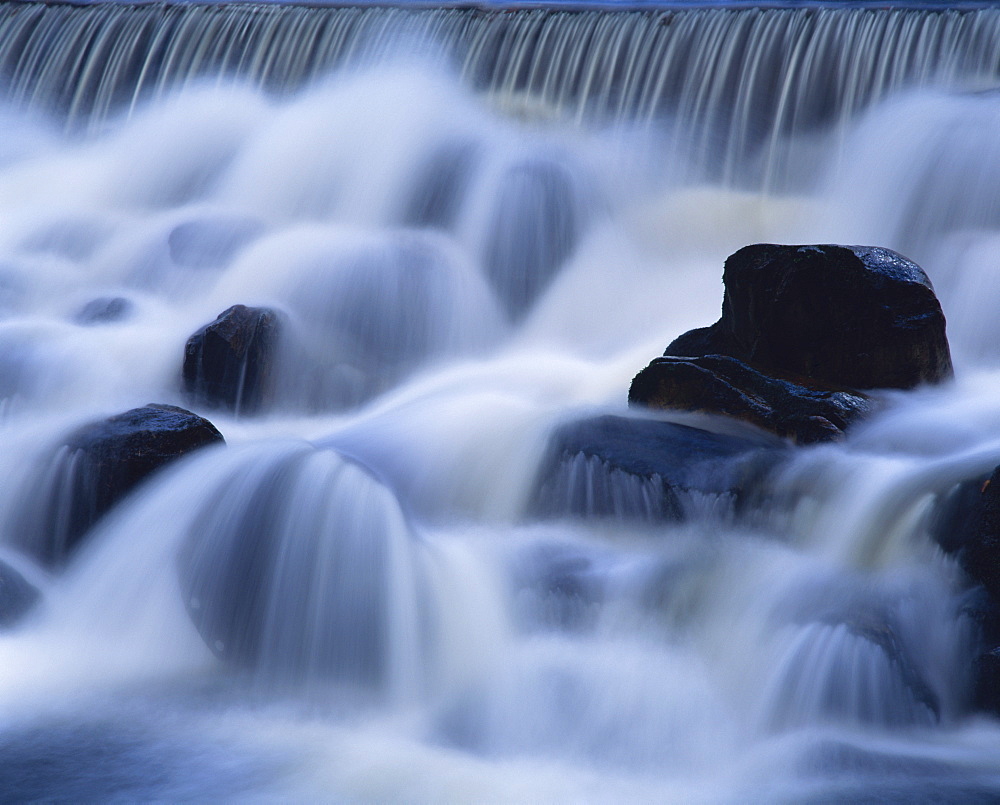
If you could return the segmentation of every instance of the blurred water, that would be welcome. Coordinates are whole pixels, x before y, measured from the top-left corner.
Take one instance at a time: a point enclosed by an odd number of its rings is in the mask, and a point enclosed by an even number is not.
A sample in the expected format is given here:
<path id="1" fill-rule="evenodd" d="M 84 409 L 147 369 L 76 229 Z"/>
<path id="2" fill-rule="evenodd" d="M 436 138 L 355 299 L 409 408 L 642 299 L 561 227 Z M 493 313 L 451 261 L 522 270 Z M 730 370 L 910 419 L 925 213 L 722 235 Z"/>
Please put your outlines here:
<path id="1" fill-rule="evenodd" d="M 16 630 L 0 635 L 0 789 L 8 799 L 210 799 L 439 802 L 966 801 L 1000 797 L 1000 726 L 970 710 L 970 666 L 978 640 L 966 581 L 928 537 L 927 511 L 954 484 L 1000 464 L 999 344 L 994 334 L 1000 152 L 995 149 L 997 12 L 691 10 L 674 16 L 382 10 L 88 8 L 0 6 L 0 130 L 0 554 L 43 590 L 43 604 Z M 868 243 L 902 250 L 928 270 L 947 314 L 958 379 L 940 388 L 886 394 L 884 411 L 841 444 L 802 449 L 774 480 L 772 497 L 741 519 L 717 500 L 686 501 L 692 520 L 669 523 L 647 487 L 580 456 L 562 493 L 597 490 L 590 517 L 542 519 L 530 514 L 548 434 L 570 420 L 599 413 L 625 414 L 630 378 L 679 333 L 718 318 L 723 259 L 741 245 L 758 241 Z M 19 522 L 52 504 L 35 479 L 66 471 L 58 444 L 75 426 L 153 401 L 193 407 L 216 423 L 228 442 L 176 462 L 100 521 L 62 572 L 44 571 L 24 552 Z M 285 325 L 271 396 L 255 417 L 199 407 L 181 392 L 185 340 L 233 304 L 270 306 Z"/>

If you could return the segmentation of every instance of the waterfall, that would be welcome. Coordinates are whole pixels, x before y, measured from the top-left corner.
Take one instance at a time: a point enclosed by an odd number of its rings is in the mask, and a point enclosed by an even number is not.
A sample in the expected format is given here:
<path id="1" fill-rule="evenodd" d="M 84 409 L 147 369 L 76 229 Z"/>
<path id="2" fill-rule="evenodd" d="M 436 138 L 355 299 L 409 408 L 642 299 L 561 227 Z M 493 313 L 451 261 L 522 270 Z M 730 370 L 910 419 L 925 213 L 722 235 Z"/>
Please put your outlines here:
<path id="1" fill-rule="evenodd" d="M 975 686 L 988 650 L 1000 644 L 988 594 L 967 577 L 952 552 L 963 507 L 1000 463 L 999 352 L 995 315 L 1000 173 L 1000 10 L 987 6 L 595 3 L 495 6 L 0 2 L 0 753 L 0 789 L 9 800 L 219 799 L 411 802 L 972 801 L 1000 796 L 1000 727 Z M 956 378 L 939 386 L 871 393 L 874 413 L 837 442 L 802 447 L 732 419 L 628 408 L 629 381 L 677 336 L 718 319 L 725 257 L 759 242 L 864 244 L 899 250 L 927 270 L 946 313 Z M 167 417 L 191 417 L 213 437 L 164 456 L 127 428 L 150 404 Z M 123 469 L 115 438 L 144 460 Z"/>
<path id="2" fill-rule="evenodd" d="M 0 65 L 11 104 L 23 109 L 58 109 L 70 125 L 95 129 L 108 116 L 192 83 L 235 79 L 283 95 L 299 90 L 340 67 L 370 63 L 399 50 L 447 64 L 511 109 L 542 110 L 574 120 L 637 121 L 672 119 L 679 139 L 694 146 L 695 168 L 729 180 L 745 180 L 748 172 L 785 170 L 786 135 L 830 128 L 841 131 L 856 114 L 905 88 L 935 86 L 973 90 L 992 88 L 999 73 L 1000 12 L 987 8 L 915 11 L 904 9 L 711 9 L 692 7 L 614 11 L 535 9 L 522 11 L 343 7 L 331 8 L 229 4 L 205 5 L 80 5 L 3 3 L 0 30 L 5 46 Z M 757 166 L 744 164 L 755 154 Z"/>

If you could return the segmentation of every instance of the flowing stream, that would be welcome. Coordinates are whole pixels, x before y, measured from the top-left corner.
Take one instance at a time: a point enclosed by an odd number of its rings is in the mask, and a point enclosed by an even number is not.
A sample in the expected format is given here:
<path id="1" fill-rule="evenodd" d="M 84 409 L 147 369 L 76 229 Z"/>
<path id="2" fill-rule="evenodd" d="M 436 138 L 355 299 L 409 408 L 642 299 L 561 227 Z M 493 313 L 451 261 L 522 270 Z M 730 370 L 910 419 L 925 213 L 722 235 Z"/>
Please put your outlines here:
<path id="1" fill-rule="evenodd" d="M 1000 797 L 1000 723 L 972 708 L 971 664 L 979 648 L 974 589 L 929 535 L 929 511 L 954 484 L 1000 465 L 1000 9 L 644 7 L 636 10 L 481 10 L 230 5 L 72 5 L 0 2 L 0 557 L 41 590 L 40 604 L 0 638 L 0 798 L 72 801 L 222 799 L 348 802 L 995 801 Z M 880 394 L 885 408 L 841 443 L 798 449 L 754 509 L 737 516 L 719 499 L 692 501 L 683 522 L 664 521 L 648 489 L 582 458 L 570 468 L 579 483 L 602 490 L 635 516 L 542 517 L 532 505 L 549 433 L 572 420 L 608 413 L 626 416 L 629 380 L 680 333 L 718 318 L 724 258 L 749 242 L 874 244 L 900 250 L 927 270 L 946 312 L 957 379 L 941 387 Z M 210 418 L 227 440 L 166 467 L 100 520 L 62 569 L 45 569 L 31 551 L 60 503 L 46 493 L 68 458 L 57 448 L 75 427 L 152 402 L 183 406 Z M 274 398 L 260 411 L 203 408 L 183 392 L 181 369 L 187 337 L 235 303 L 273 308 L 293 334 L 278 355 Z"/>

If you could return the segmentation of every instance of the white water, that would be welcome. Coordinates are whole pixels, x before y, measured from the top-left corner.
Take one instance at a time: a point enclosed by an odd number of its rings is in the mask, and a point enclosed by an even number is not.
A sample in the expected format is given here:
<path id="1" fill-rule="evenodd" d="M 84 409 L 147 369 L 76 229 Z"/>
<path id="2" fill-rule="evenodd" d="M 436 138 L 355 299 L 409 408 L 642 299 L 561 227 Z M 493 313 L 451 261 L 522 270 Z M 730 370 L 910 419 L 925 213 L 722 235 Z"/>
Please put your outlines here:
<path id="1" fill-rule="evenodd" d="M 0 112 L 0 439 L 0 526 L 10 547 L 22 507 L 34 505 L 31 471 L 73 426 L 153 401 L 185 405 L 179 375 L 186 337 L 234 303 L 277 307 L 294 327 L 274 409 L 257 419 L 206 411 L 229 443 L 177 463 L 104 518 L 63 573 L 48 575 L 8 546 L 3 555 L 43 587 L 44 603 L 18 630 L 0 636 L 0 787 L 10 799 L 250 799 L 436 802 L 953 800 L 1000 795 L 1000 724 L 970 711 L 968 667 L 976 645 L 962 576 L 926 535 L 926 513 L 933 496 L 1000 463 L 999 347 L 994 319 L 1000 156 L 993 145 L 1000 95 L 973 95 L 980 73 L 947 89 L 881 90 L 889 99 L 825 132 L 799 132 L 771 154 L 783 179 L 810 152 L 808 190 L 778 193 L 689 179 L 712 143 L 664 136 L 662 119 L 581 123 L 543 93 L 512 108 L 509 97 L 474 90 L 441 64 L 423 61 L 349 69 L 279 98 L 245 83 L 195 82 L 101 120 L 87 136 L 12 103 Z M 717 318 L 724 257 L 756 241 L 870 243 L 901 249 L 928 270 L 947 313 L 958 379 L 942 388 L 888 395 L 888 409 L 840 445 L 804 449 L 776 482 L 773 506 L 736 525 L 707 501 L 702 515 L 681 526 L 617 517 L 538 522 L 526 514 L 548 431 L 562 422 L 599 412 L 625 413 L 629 379 L 679 333 Z M 237 611 L 260 630 L 249 642 L 250 670 L 220 662 L 191 621 L 226 583 L 246 594 Z M 179 248 L 170 235 L 193 221 L 234 237 L 233 248 Z M 129 299 L 131 314 L 115 324 L 81 325 L 79 310 L 100 296 Z M 610 479 L 623 511 L 643 510 L 649 492 Z M 220 634 L 215 653 L 236 652 Z"/>

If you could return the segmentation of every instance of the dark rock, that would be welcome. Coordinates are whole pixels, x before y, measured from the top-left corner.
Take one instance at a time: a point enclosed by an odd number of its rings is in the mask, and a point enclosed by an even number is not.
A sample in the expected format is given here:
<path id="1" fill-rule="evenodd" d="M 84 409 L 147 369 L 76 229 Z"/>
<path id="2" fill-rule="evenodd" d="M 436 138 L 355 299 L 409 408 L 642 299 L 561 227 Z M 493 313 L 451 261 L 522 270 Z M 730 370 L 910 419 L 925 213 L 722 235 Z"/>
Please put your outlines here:
<path id="1" fill-rule="evenodd" d="M 742 248 L 727 259 L 724 272 L 725 291 L 721 319 L 705 331 L 691 331 L 668 346 L 665 354 L 692 357 L 714 353 L 727 354 L 769 374 L 806 378 L 834 386 L 854 388 L 911 388 L 919 384 L 939 382 L 952 377 L 952 364 L 945 332 L 945 319 L 928 277 L 920 267 L 893 251 L 876 247 L 823 245 L 801 246 L 758 244 Z"/>
<path id="2" fill-rule="evenodd" d="M 223 442 L 223 437 L 210 422 L 184 409 L 168 405 L 151 404 L 84 426 L 73 432 L 26 486 L 28 503 L 23 509 L 16 530 L 19 544 L 48 565 L 60 565 L 91 526 L 146 478 L 169 463 L 201 447 Z"/>
<path id="3" fill-rule="evenodd" d="M 979 655 L 974 663 L 973 672 L 974 676 L 973 699 L 973 706 L 979 710 L 1000 715 L 1000 647 L 996 647 Z"/>
<path id="4" fill-rule="evenodd" d="M 725 499 L 738 508 L 750 500 L 769 471 L 788 455 L 788 449 L 767 439 L 717 433 L 669 422 L 607 415 L 563 425 L 552 436 L 539 473 L 532 510 L 543 517 L 569 515 L 631 517 L 649 520 L 683 520 L 699 498 Z"/>
<path id="5" fill-rule="evenodd" d="M 983 586 L 995 601 L 1000 601 L 1000 468 L 999 466 L 981 486 L 978 500 L 975 505 L 974 513 L 971 517 L 971 527 L 968 537 L 961 540 L 962 545 L 958 554 L 961 565 L 972 579 Z"/>
<path id="6" fill-rule="evenodd" d="M 196 402 L 207 406 L 224 408 L 236 413 L 256 413 L 269 401 L 273 390 L 274 356 L 280 330 L 278 315 L 273 310 L 235 305 L 220 314 L 216 320 L 197 331 L 186 343 L 183 366 L 184 391 Z"/>
<path id="7" fill-rule="evenodd" d="M 40 597 L 40 591 L 25 579 L 23 575 L 4 561 L 0 561 L 0 629 L 6 629 L 12 627 L 18 623 L 36 603 Z"/>
<path id="8" fill-rule="evenodd" d="M 264 226 L 257 221 L 248 218 L 219 216 L 214 218 L 200 219 L 181 223 L 173 228 L 166 239 L 170 257 L 176 265 L 194 269 L 212 268 L 226 264 L 243 248 L 264 232 Z"/>
<path id="9" fill-rule="evenodd" d="M 134 305 L 127 299 L 120 297 L 102 297 L 89 302 L 73 317 L 76 323 L 87 326 L 114 323 L 126 319 L 131 313 Z"/>
<path id="10" fill-rule="evenodd" d="M 692 329 L 677 338 L 666 348 L 665 356 L 695 357 L 711 355 L 724 355 L 731 356 L 741 351 L 738 345 L 727 332 L 714 326 Z"/>
<path id="11" fill-rule="evenodd" d="M 928 532 L 933 540 L 946 554 L 958 554 L 973 538 L 981 508 L 984 488 L 989 479 L 989 473 L 957 483 L 935 502 L 929 519 Z"/>
<path id="12" fill-rule="evenodd" d="M 564 262 L 575 250 L 584 225 L 585 208 L 581 201 L 581 193 L 568 169 L 554 161 L 535 159 L 511 166 L 501 178 L 486 241 L 484 259 L 487 276 L 512 320 L 519 320 L 549 285 Z"/>
<path id="13" fill-rule="evenodd" d="M 657 409 L 674 409 L 728 415 L 801 443 L 811 443 L 840 438 L 850 424 L 869 413 L 874 408 L 869 398 L 856 392 L 813 389 L 790 381 L 766 376 L 734 358 L 713 354 L 691 359 L 674 357 L 657 358 L 633 379 L 629 394 L 629 403 Z"/>

